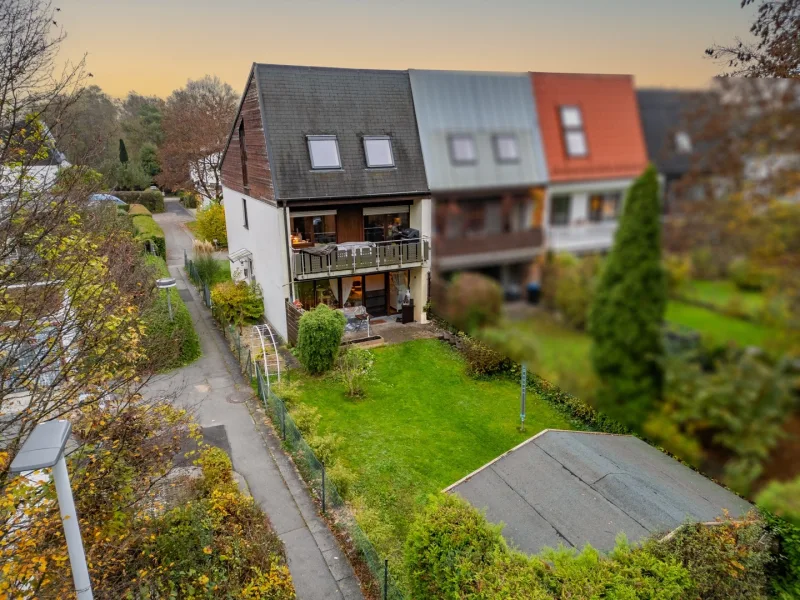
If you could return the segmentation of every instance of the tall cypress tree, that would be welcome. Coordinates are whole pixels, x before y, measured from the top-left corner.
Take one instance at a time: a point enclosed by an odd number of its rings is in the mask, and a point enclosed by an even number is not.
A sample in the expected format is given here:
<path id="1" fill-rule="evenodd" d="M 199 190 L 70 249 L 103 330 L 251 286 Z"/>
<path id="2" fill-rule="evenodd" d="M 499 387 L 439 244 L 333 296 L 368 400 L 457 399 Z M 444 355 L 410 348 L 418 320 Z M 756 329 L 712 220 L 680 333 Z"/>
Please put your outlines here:
<path id="1" fill-rule="evenodd" d="M 655 169 L 650 165 L 628 191 L 614 242 L 601 277 L 590 312 L 589 330 L 593 339 L 592 360 L 601 383 L 598 395 L 598 407 L 619 421 L 633 427 L 641 425 L 661 397 L 663 382 L 662 358 L 664 354 L 662 328 L 667 300 L 666 278 L 661 263 L 661 239 L 659 186 Z"/>
<path id="2" fill-rule="evenodd" d="M 119 139 L 119 159 L 122 164 L 127 164 L 129 159 L 126 147 L 123 139 Z"/>

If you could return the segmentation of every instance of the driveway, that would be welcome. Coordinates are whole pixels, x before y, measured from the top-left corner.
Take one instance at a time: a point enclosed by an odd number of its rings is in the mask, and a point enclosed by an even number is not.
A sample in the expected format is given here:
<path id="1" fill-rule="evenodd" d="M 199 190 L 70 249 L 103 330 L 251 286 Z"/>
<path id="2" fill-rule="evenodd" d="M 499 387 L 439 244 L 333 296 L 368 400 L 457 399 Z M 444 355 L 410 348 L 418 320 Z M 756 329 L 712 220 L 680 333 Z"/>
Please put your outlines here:
<path id="1" fill-rule="evenodd" d="M 193 218 L 175 199 L 167 198 L 167 212 L 154 215 L 166 235 L 170 273 L 177 279 L 179 293 L 186 303 L 201 341 L 202 357 L 189 366 L 156 377 L 148 383 L 147 394 L 174 396 L 175 402 L 192 410 L 208 441 L 229 451 L 235 470 L 244 477 L 253 496 L 269 517 L 275 530 L 284 543 L 289 567 L 299 600 L 364 599 L 350 564 L 331 532 L 319 516 L 315 506 L 293 465 L 281 450 L 280 442 L 271 429 L 263 425 L 265 415 L 246 401 L 253 396 L 250 386 L 241 374 L 236 361 L 197 292 L 187 279 L 183 270 L 183 250 L 191 252 L 193 238 L 183 224 Z"/>

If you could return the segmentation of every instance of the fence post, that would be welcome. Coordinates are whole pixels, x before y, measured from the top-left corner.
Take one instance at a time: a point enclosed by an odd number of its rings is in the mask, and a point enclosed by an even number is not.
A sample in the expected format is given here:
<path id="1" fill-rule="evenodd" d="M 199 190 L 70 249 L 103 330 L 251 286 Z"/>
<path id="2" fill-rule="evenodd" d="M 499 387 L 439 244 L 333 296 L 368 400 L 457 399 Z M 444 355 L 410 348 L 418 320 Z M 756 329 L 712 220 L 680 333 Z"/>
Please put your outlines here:
<path id="1" fill-rule="evenodd" d="M 326 513 L 326 494 L 325 485 L 326 481 L 325 472 L 325 465 L 324 461 L 321 461 L 322 469 L 322 510 L 323 514 Z"/>
<path id="2" fill-rule="evenodd" d="M 388 600 L 388 559 L 384 559 L 384 582 L 383 599 Z"/>

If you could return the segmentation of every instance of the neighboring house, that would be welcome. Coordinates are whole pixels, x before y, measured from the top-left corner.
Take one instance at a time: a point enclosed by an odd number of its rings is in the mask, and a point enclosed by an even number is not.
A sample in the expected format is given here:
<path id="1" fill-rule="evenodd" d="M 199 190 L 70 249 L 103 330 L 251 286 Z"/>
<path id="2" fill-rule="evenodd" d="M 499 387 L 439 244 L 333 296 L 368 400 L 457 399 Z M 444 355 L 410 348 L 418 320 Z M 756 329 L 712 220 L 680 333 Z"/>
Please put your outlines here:
<path id="1" fill-rule="evenodd" d="M 577 253 L 606 251 L 611 247 L 627 189 L 647 166 L 648 160 L 631 76 L 551 73 L 530 73 L 549 174 L 546 211 L 548 248 L 557 251 L 568 251 Z"/>
<path id="2" fill-rule="evenodd" d="M 258 282 L 263 290 L 266 318 L 285 339 L 287 335 L 287 301 L 311 308 L 322 302 L 338 308 L 362 306 L 374 316 L 397 312 L 407 291 L 415 302 L 415 319 L 423 322 L 429 269 L 430 201 L 407 72 L 305 67 L 254 64 L 221 162 L 230 259 L 244 276 Z"/>
<path id="3" fill-rule="evenodd" d="M 25 141 L 20 143 L 20 149 L 24 149 L 28 157 L 32 156 L 36 158 L 27 158 L 22 161 L 24 165 L 24 172 L 18 167 L 10 168 L 6 165 L 0 165 L 0 194 L 14 194 L 20 190 L 20 186 L 29 192 L 40 192 L 48 189 L 55 183 L 59 170 L 71 166 L 63 153 L 56 148 L 55 141 L 47 125 L 42 125 L 43 135 L 40 142 L 33 142 Z M 14 124 L 13 135 L 19 137 L 19 131 L 26 127 L 24 121 Z M 8 136 L 8 129 L 6 129 L 2 136 Z"/>
<path id="4" fill-rule="evenodd" d="M 437 273 L 445 277 L 457 271 L 479 271 L 499 281 L 510 295 L 516 295 L 527 282 L 538 279 L 536 258 L 543 250 L 542 212 L 547 171 L 539 131 L 533 93 L 527 74 L 409 70 L 410 78 L 428 182 L 434 199 L 434 267 Z"/>
<path id="5" fill-rule="evenodd" d="M 571 431 L 545 430 L 447 488 L 445 492 L 458 494 L 480 510 L 485 510 L 489 522 L 505 524 L 503 534 L 511 544 L 528 553 L 537 553 L 546 547 L 555 548 L 562 545 L 580 550 L 588 543 L 600 551 L 612 550 L 618 535 L 624 533 L 629 541 L 634 544 L 654 534 L 666 534 L 688 522 L 714 523 L 716 519 L 741 518 L 753 508 L 749 503 L 634 436 Z"/>
<path id="6" fill-rule="evenodd" d="M 696 115 L 707 92 L 660 89 L 640 89 L 637 93 L 641 122 L 645 137 L 649 159 L 655 166 L 664 179 L 664 212 L 669 213 L 675 209 L 677 183 L 692 169 L 700 166 L 697 162 L 700 149 L 706 145 L 696 140 L 697 120 L 701 115 Z M 702 190 L 698 188 L 697 194 L 702 195 Z"/>

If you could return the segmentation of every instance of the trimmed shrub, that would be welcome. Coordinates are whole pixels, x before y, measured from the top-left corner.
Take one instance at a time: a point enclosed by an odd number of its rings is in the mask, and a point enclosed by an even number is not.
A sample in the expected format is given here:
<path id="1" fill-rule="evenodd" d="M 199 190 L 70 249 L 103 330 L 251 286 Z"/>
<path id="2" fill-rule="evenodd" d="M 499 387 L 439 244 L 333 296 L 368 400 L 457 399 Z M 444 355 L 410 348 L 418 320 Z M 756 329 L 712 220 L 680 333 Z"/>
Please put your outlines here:
<path id="1" fill-rule="evenodd" d="M 476 339 L 461 335 L 460 352 L 464 357 L 467 364 L 467 373 L 473 377 L 477 377 L 491 375 L 509 370 L 512 364 L 511 362 L 503 353 L 499 352 L 486 344 Z"/>
<path id="2" fill-rule="evenodd" d="M 318 459 L 325 463 L 333 463 L 334 458 L 337 451 L 341 445 L 341 440 L 339 436 L 332 433 L 324 435 L 311 435 L 306 438 L 309 447 L 311 448 Z"/>
<path id="3" fill-rule="evenodd" d="M 755 521 L 747 523 L 727 523 L 711 526 L 699 524 L 687 524 L 670 539 L 662 542 L 652 540 L 645 545 L 645 551 L 663 560 L 678 560 L 689 573 L 692 581 L 691 597 L 709 600 L 739 600 L 767 598 L 768 592 L 767 568 L 771 561 L 770 550 L 771 541 L 762 522 Z"/>
<path id="4" fill-rule="evenodd" d="M 430 498 L 428 504 L 410 528 L 405 545 L 405 562 L 412 595 L 415 599 L 444 598 L 461 598 L 463 593 L 473 588 L 481 570 L 493 564 L 495 552 L 507 547 L 501 535 L 501 528 L 488 523 L 485 516 L 456 495 L 439 494 Z"/>
<path id="5" fill-rule="evenodd" d="M 113 191 L 112 194 L 129 204 L 140 204 L 146 207 L 152 213 L 161 213 L 165 212 L 164 195 L 159 191 L 149 189 L 142 191 Z"/>
<path id="6" fill-rule="evenodd" d="M 271 389 L 273 393 L 283 400 L 287 407 L 291 407 L 297 404 L 302 399 L 302 393 L 300 381 L 296 380 L 288 381 L 284 377 L 280 383 L 274 384 L 272 385 Z M 256 360 L 260 360 L 260 355 Z"/>
<path id="7" fill-rule="evenodd" d="M 297 428 L 306 436 L 311 436 L 315 434 L 321 417 L 317 408 L 302 404 L 300 404 L 290 410 L 290 414 Z"/>
<path id="8" fill-rule="evenodd" d="M 216 447 L 208 447 L 201 452 L 200 456 L 194 463 L 202 469 L 202 478 L 199 483 L 199 489 L 209 494 L 214 490 L 220 489 L 225 490 L 237 489 L 233 477 L 233 469 L 230 457 L 222 450 Z"/>
<path id="9" fill-rule="evenodd" d="M 215 242 L 222 247 L 227 247 L 228 242 L 224 207 L 218 202 L 212 202 L 209 206 L 197 211 L 196 228 L 196 233 L 199 238 L 208 242 Z"/>
<path id="10" fill-rule="evenodd" d="M 306 312 L 300 317 L 297 346 L 297 356 L 301 363 L 308 372 L 314 374 L 320 374 L 330 370 L 333 366 L 338 353 L 344 331 L 346 320 L 342 312 L 330 308 L 326 305 L 321 304 L 314 309 Z"/>
<path id="11" fill-rule="evenodd" d="M 502 314 L 503 300 L 503 292 L 498 283 L 488 277 L 475 273 L 466 272 L 457 275 L 447 288 L 445 314 L 452 324 L 460 330 L 469 333 L 473 333 L 484 326 L 496 324 Z"/>
<path id="12" fill-rule="evenodd" d="M 624 423 L 631 425 L 642 425 L 661 397 L 664 378 L 662 362 L 664 354 L 662 330 L 667 300 L 666 280 L 661 261 L 661 235 L 659 189 L 656 171 L 651 165 L 629 190 L 612 249 L 604 267 L 591 309 L 589 327 L 593 342 L 591 357 L 601 385 L 597 397 L 599 406 Z"/>
<path id="13" fill-rule="evenodd" d="M 729 267 L 730 278 L 739 289 L 746 291 L 760 291 L 764 289 L 765 285 L 765 277 L 762 271 L 756 265 L 753 261 L 743 257 L 739 257 L 732 261 Z"/>
<path id="14" fill-rule="evenodd" d="M 139 204 L 132 204 L 128 205 L 127 212 L 132 216 L 140 215 L 144 215 L 151 216 L 151 212 L 143 205 Z"/>
<path id="15" fill-rule="evenodd" d="M 800 527 L 778 517 L 771 513 L 762 510 L 762 514 L 765 520 L 769 532 L 777 544 L 774 554 L 775 559 L 769 569 L 769 576 L 773 591 L 777 597 L 783 600 L 788 600 L 792 598 L 800 598 Z"/>
<path id="16" fill-rule="evenodd" d="M 198 207 L 199 201 L 199 195 L 195 192 L 187 190 L 180 190 L 177 194 L 179 198 L 181 203 L 185 207 L 194 209 Z"/>
<path id="17" fill-rule="evenodd" d="M 140 214 L 132 217 L 132 221 L 136 232 L 136 239 L 140 240 L 144 243 L 149 242 L 154 245 L 158 256 L 166 261 L 166 242 L 164 232 L 151 216 Z"/>
<path id="18" fill-rule="evenodd" d="M 337 462 L 332 467 L 326 467 L 326 475 L 333 484 L 340 496 L 344 499 L 349 498 L 352 489 L 357 480 L 356 474 L 341 463 Z"/>
<path id="19" fill-rule="evenodd" d="M 162 290 L 155 290 L 153 303 L 142 311 L 142 319 L 145 325 L 145 352 L 148 360 L 156 370 L 162 371 L 187 365 L 198 358 L 201 354 L 200 341 L 194 328 L 190 313 L 174 287 L 166 292 Z M 154 269 L 154 278 L 169 277 L 170 273 L 163 259 L 149 254 L 144 261 Z M 174 320 L 170 322 L 166 294 L 170 293 Z"/>
<path id="20" fill-rule="evenodd" d="M 212 303 L 220 312 L 224 320 L 235 325 L 240 328 L 245 324 L 259 322 L 263 317 L 264 311 L 263 298 L 259 285 L 254 283 L 226 281 L 213 286 L 211 293 Z"/>

